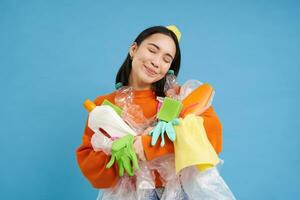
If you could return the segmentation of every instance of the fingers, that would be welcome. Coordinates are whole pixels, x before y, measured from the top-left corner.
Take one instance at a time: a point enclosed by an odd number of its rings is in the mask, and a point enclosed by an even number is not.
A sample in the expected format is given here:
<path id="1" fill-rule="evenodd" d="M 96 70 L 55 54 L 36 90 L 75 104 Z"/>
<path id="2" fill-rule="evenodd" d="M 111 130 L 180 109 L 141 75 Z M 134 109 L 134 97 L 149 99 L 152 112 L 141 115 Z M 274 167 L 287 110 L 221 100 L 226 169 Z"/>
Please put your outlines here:
<path id="1" fill-rule="evenodd" d="M 124 169 L 123 162 L 118 162 L 119 172 L 119 176 L 121 176 L 121 178 L 124 174 Z"/>
<path id="2" fill-rule="evenodd" d="M 129 176 L 133 176 L 134 175 L 133 171 L 129 157 L 125 156 L 127 157 L 123 157 L 121 160 L 122 163 L 125 169 Z"/>
<path id="3" fill-rule="evenodd" d="M 153 146 L 155 145 L 160 135 L 161 139 L 160 147 L 161 145 L 161 147 L 165 145 L 164 131 L 167 135 L 170 140 L 174 142 L 176 138 L 175 129 L 174 131 L 173 125 L 176 125 L 180 124 L 180 120 L 177 118 L 176 118 L 169 122 L 161 121 L 160 120 L 153 130 L 148 133 L 152 136 L 151 145 Z"/>
<path id="4" fill-rule="evenodd" d="M 135 153 L 132 153 L 131 157 L 132 165 L 133 163 L 133 168 L 134 170 L 138 170 L 139 168 L 138 161 L 137 157 Z"/>
<path id="5" fill-rule="evenodd" d="M 115 159 L 115 157 L 116 156 L 112 155 L 110 160 L 106 166 L 106 168 L 110 168 L 114 163 Z"/>
<path id="6" fill-rule="evenodd" d="M 176 137 L 174 129 L 172 125 L 173 124 L 169 122 L 166 127 L 166 133 L 169 139 L 174 142 L 175 141 Z"/>
<path id="7" fill-rule="evenodd" d="M 167 123 L 162 121 L 161 134 L 161 142 L 160 146 L 163 147 L 165 145 L 164 132 L 165 132 Z"/>
<path id="8" fill-rule="evenodd" d="M 161 132 L 162 123 L 160 122 L 158 122 L 158 123 L 154 129 L 154 131 L 152 135 L 151 145 L 154 146 L 156 143 L 158 139 Z"/>

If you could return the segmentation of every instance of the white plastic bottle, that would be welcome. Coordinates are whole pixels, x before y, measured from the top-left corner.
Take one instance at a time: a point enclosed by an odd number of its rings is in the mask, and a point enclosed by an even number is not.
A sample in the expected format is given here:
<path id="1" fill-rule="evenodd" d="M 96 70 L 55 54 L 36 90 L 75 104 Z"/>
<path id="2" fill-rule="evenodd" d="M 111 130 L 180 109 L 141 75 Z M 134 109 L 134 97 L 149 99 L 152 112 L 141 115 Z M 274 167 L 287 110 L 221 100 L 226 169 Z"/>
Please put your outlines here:
<path id="1" fill-rule="evenodd" d="M 91 140 L 91 143 L 95 151 L 103 151 L 108 154 L 112 153 L 111 152 L 111 146 L 114 139 L 122 137 L 128 134 L 137 135 L 122 119 L 115 111 L 113 108 L 107 105 L 96 106 L 92 101 L 88 100 L 84 102 L 84 106 L 89 113 L 88 126 L 94 133 Z M 108 135 L 104 135 L 100 130 L 100 129 L 104 130 Z"/>

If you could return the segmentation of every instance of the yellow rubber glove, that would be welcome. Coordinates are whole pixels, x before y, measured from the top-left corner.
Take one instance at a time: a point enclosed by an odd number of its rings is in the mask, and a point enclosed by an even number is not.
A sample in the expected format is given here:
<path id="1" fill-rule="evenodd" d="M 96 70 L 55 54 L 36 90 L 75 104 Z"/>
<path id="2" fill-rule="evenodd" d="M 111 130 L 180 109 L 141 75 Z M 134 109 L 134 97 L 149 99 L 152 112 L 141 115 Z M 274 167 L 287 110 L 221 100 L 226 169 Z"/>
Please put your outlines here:
<path id="1" fill-rule="evenodd" d="M 209 141 L 206 134 L 203 123 L 203 118 L 199 116 L 192 114 L 188 114 L 184 119 L 180 118 L 180 124 L 174 127 L 176 134 L 176 139 L 174 142 L 175 160 L 176 174 L 182 169 L 189 166 L 196 165 L 199 170 L 202 171 L 206 169 L 216 165 L 219 161 L 218 156 L 213 147 Z"/>

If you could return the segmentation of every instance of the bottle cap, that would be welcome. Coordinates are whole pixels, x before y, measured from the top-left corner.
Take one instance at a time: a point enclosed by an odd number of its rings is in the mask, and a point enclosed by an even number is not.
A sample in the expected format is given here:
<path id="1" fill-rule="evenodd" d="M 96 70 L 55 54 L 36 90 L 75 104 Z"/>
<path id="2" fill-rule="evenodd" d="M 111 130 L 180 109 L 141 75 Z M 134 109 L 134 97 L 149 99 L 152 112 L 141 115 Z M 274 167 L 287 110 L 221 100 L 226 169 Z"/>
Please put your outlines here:
<path id="1" fill-rule="evenodd" d="M 117 91 L 120 87 L 124 86 L 123 85 L 122 82 L 119 82 L 115 84 L 115 87 Z"/>
<path id="2" fill-rule="evenodd" d="M 87 99 L 83 104 L 86 110 L 90 113 L 96 106 L 91 100 Z"/>
<path id="3" fill-rule="evenodd" d="M 174 70 L 168 70 L 167 74 L 173 74 L 174 76 Z"/>

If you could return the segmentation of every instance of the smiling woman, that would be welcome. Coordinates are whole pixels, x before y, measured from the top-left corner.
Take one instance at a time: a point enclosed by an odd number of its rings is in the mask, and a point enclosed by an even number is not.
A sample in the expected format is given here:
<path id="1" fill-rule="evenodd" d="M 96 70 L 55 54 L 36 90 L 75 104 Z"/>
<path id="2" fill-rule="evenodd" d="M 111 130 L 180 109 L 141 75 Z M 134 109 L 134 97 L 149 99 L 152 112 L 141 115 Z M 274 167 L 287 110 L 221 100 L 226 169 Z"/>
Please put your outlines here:
<path id="1" fill-rule="evenodd" d="M 171 65 L 171 63 L 176 52 L 176 46 L 173 39 L 163 34 L 157 33 L 150 36 L 146 39 L 138 47 L 135 41 L 130 48 L 130 56 L 132 60 L 132 70 L 129 79 L 129 83 L 133 88 L 138 90 L 147 89 L 151 89 L 151 84 L 156 82 L 160 80 L 165 76 Z"/>
<path id="2" fill-rule="evenodd" d="M 151 89 L 155 92 L 157 96 L 165 96 L 163 89 L 166 80 L 165 76 L 169 69 L 174 71 L 175 75 L 178 75 L 180 67 L 181 55 L 178 41 L 179 37 L 176 36 L 176 32 L 162 26 L 155 26 L 147 29 L 140 33 L 131 46 L 128 54 L 116 77 L 116 83 L 122 83 L 122 85 L 129 85 L 138 90 Z"/>
<path id="3" fill-rule="evenodd" d="M 148 135 L 149 128 L 155 123 L 159 103 L 156 97 L 165 97 L 164 89 L 167 75 L 171 69 L 175 76 L 179 74 L 181 56 L 179 47 L 180 31 L 174 26 L 165 27 L 163 26 L 155 26 L 147 29 L 141 32 L 129 48 L 127 56 L 119 70 L 116 77 L 116 84 L 117 90 L 107 95 L 98 96 L 94 101 L 97 106 L 101 106 L 103 102 L 107 105 L 107 101 L 115 108 L 113 104 L 116 104 L 123 108 L 122 118 L 127 122 L 124 116 L 126 112 L 137 118 L 142 120 L 145 125 L 142 130 L 135 135 L 134 140 L 130 137 L 110 138 L 112 140 L 109 147 L 110 151 L 104 151 L 104 149 L 97 149 L 93 144 L 94 132 L 86 125 L 81 146 L 77 150 L 77 160 L 81 170 L 84 175 L 94 187 L 103 189 L 107 188 L 115 195 L 119 195 L 117 199 L 135 199 L 127 196 L 135 192 L 136 185 L 124 192 L 124 188 L 130 188 L 127 184 L 123 189 L 122 194 L 117 194 L 122 190 L 113 188 L 119 188 L 127 176 L 123 176 L 125 170 L 130 177 L 134 174 L 133 169 L 130 164 L 138 159 L 141 163 L 148 163 L 163 156 L 174 154 L 174 145 L 172 141 L 166 138 L 164 146 L 160 146 L 158 141 L 155 145 L 151 145 L 152 136 Z M 211 143 L 217 152 L 221 152 L 221 124 L 212 107 L 209 107 L 202 115 L 206 132 Z M 141 199 L 160 199 L 164 189 L 163 180 L 157 169 L 151 169 L 150 176 L 153 183 L 151 192 Z M 128 107 L 120 105 L 120 94 L 123 90 L 127 91 L 128 87 L 132 95 Z M 111 133 L 100 128 L 102 133 L 106 135 L 119 134 L 117 133 Z M 185 196 L 179 199 L 188 199 L 185 192 L 181 188 L 179 194 L 184 194 Z M 112 126 L 117 126 L 117 120 L 112 120 Z M 133 177 L 130 182 L 138 182 Z M 108 119 L 109 115 L 105 114 L 103 118 Z M 122 134 L 128 134 L 127 131 Z M 114 159 L 118 160 L 114 163 Z M 106 166 L 110 163 L 109 167 Z"/>

